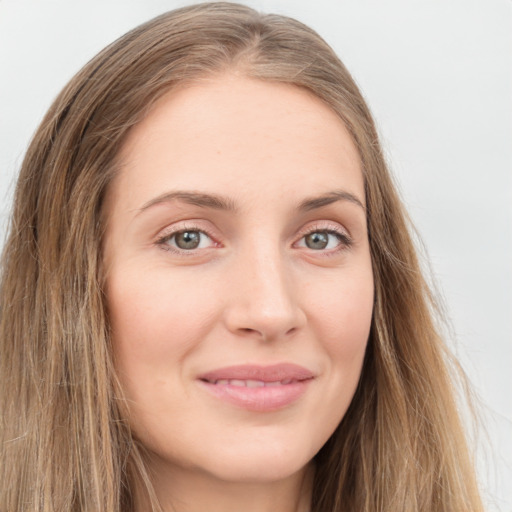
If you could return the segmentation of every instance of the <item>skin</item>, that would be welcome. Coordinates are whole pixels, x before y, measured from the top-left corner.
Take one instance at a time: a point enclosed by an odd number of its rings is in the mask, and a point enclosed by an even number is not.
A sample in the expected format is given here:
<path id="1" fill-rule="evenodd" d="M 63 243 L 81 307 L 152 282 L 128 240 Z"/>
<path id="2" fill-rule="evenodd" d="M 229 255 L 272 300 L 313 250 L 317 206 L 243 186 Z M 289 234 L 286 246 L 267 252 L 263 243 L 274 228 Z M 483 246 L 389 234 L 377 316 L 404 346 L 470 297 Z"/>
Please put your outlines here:
<path id="1" fill-rule="evenodd" d="M 331 435 L 348 408 L 359 379 L 370 327 L 374 291 L 364 201 L 364 183 L 359 156 L 350 136 L 340 119 L 316 97 L 294 86 L 258 81 L 229 73 L 171 92 L 159 100 L 142 122 L 132 130 L 120 155 L 121 170 L 109 190 L 106 201 L 108 220 L 105 244 L 108 307 L 112 327 L 115 364 L 128 401 L 133 434 L 148 448 L 158 496 L 166 510 L 179 512 L 252 511 L 309 512 L 314 456 Z M 287 362 L 303 366 L 314 374 L 303 394 L 292 403 L 273 411 L 252 411 L 227 402 L 206 391 L 197 376 L 214 369 L 241 364 L 269 365 Z M 188 195 L 165 197 L 180 191 L 221 196 L 230 211 Z M 182 238 L 175 233 L 186 229 L 201 240 L 196 249 L 179 249 Z M 301 210 L 299 205 L 318 197 L 329 198 Z M 311 243 L 315 235 L 328 243 L 325 248 Z"/>

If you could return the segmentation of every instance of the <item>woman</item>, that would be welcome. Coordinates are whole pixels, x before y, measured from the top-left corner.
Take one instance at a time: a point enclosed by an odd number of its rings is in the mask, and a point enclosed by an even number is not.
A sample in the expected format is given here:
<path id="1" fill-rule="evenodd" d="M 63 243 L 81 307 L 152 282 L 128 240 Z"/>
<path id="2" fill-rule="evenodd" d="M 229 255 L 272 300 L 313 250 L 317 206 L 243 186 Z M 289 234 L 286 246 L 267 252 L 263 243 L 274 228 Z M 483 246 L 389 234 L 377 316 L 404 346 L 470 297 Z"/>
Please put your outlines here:
<path id="1" fill-rule="evenodd" d="M 420 272 L 404 212 L 387 171 L 370 113 L 347 70 L 316 33 L 292 19 L 260 14 L 236 4 L 212 3 L 176 10 L 140 26 L 107 48 L 81 70 L 56 100 L 36 134 L 26 156 L 17 187 L 11 231 L 4 253 L 1 330 L 2 510 L 148 510 L 417 511 L 481 510 L 480 500 L 453 393 L 452 362 L 436 330 L 434 304 Z"/>

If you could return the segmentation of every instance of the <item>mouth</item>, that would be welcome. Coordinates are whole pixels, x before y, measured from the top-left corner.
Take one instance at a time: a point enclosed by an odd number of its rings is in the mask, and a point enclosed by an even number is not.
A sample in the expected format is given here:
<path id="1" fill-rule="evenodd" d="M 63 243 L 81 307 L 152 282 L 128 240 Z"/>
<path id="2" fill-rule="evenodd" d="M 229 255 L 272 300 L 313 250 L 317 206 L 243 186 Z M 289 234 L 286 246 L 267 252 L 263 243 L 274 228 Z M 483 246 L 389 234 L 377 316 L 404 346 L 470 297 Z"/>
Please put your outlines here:
<path id="1" fill-rule="evenodd" d="M 288 385 L 296 382 L 300 382 L 299 380 L 287 379 L 267 382 L 260 380 L 256 380 L 250 379 L 246 380 L 234 379 L 219 379 L 217 380 L 206 380 L 204 381 L 214 385 L 225 386 L 246 387 L 250 388 L 267 387 L 275 387 L 279 386 Z"/>
<path id="2" fill-rule="evenodd" d="M 272 412 L 292 405 L 302 397 L 315 377 L 313 372 L 303 367 L 293 364 L 287 363 L 269 366 L 249 365 L 235 366 L 218 369 L 199 376 L 198 380 L 202 387 L 217 399 L 236 407 L 255 412 Z"/>

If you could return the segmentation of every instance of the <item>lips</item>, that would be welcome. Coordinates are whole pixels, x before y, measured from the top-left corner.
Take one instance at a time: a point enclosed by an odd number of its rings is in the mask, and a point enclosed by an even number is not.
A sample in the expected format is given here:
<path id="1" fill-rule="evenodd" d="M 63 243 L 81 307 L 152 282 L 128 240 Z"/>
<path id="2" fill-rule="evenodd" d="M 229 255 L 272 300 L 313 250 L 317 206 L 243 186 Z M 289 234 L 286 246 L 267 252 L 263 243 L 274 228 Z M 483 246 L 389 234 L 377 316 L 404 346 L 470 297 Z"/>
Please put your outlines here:
<path id="1" fill-rule="evenodd" d="M 315 376 L 313 372 L 299 365 L 287 363 L 268 366 L 249 365 L 233 366 L 214 370 L 199 376 L 199 383 L 216 398 L 241 408 L 259 412 L 268 412 L 277 410 L 293 404 L 306 392 L 309 385 L 313 380 Z"/>
<path id="2" fill-rule="evenodd" d="M 275 381 L 267 382 L 260 380 L 256 380 L 250 379 L 246 380 L 234 379 L 221 379 L 207 382 L 217 385 L 227 385 L 241 387 L 248 387 L 252 388 L 261 387 L 270 387 L 290 384 L 294 381 L 290 379 L 286 379 L 282 381 Z"/>

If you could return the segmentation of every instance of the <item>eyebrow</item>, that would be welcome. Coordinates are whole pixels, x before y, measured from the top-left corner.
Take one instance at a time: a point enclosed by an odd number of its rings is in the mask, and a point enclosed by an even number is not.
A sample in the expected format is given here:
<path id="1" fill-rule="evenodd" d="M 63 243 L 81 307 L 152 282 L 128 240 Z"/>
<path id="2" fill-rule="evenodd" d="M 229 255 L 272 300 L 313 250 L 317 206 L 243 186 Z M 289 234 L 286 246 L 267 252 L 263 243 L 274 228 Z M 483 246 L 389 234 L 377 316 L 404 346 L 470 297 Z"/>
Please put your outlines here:
<path id="1" fill-rule="evenodd" d="M 232 212 L 236 212 L 238 208 L 233 200 L 220 195 L 190 191 L 175 191 L 165 193 L 147 202 L 138 210 L 137 215 L 150 208 L 156 205 L 171 202 L 175 200 L 181 201 L 196 206 Z M 326 206 L 339 201 L 348 201 L 360 207 L 366 212 L 366 209 L 362 202 L 353 194 L 342 190 L 328 192 L 316 197 L 308 198 L 302 201 L 297 208 L 298 211 L 307 212 Z"/>
<path id="2" fill-rule="evenodd" d="M 366 209 L 362 202 L 353 194 L 349 192 L 341 190 L 329 192 L 320 196 L 307 199 L 301 202 L 298 208 L 299 211 L 309 211 L 323 207 L 339 201 L 347 201 L 359 206 L 366 212 Z"/>
<path id="3" fill-rule="evenodd" d="M 210 194 L 191 191 L 175 191 L 162 194 L 144 204 L 137 212 L 140 213 L 157 204 L 168 203 L 177 200 L 193 205 L 201 207 L 235 212 L 237 209 L 234 202 L 228 198 L 223 197 L 215 194 Z"/>

